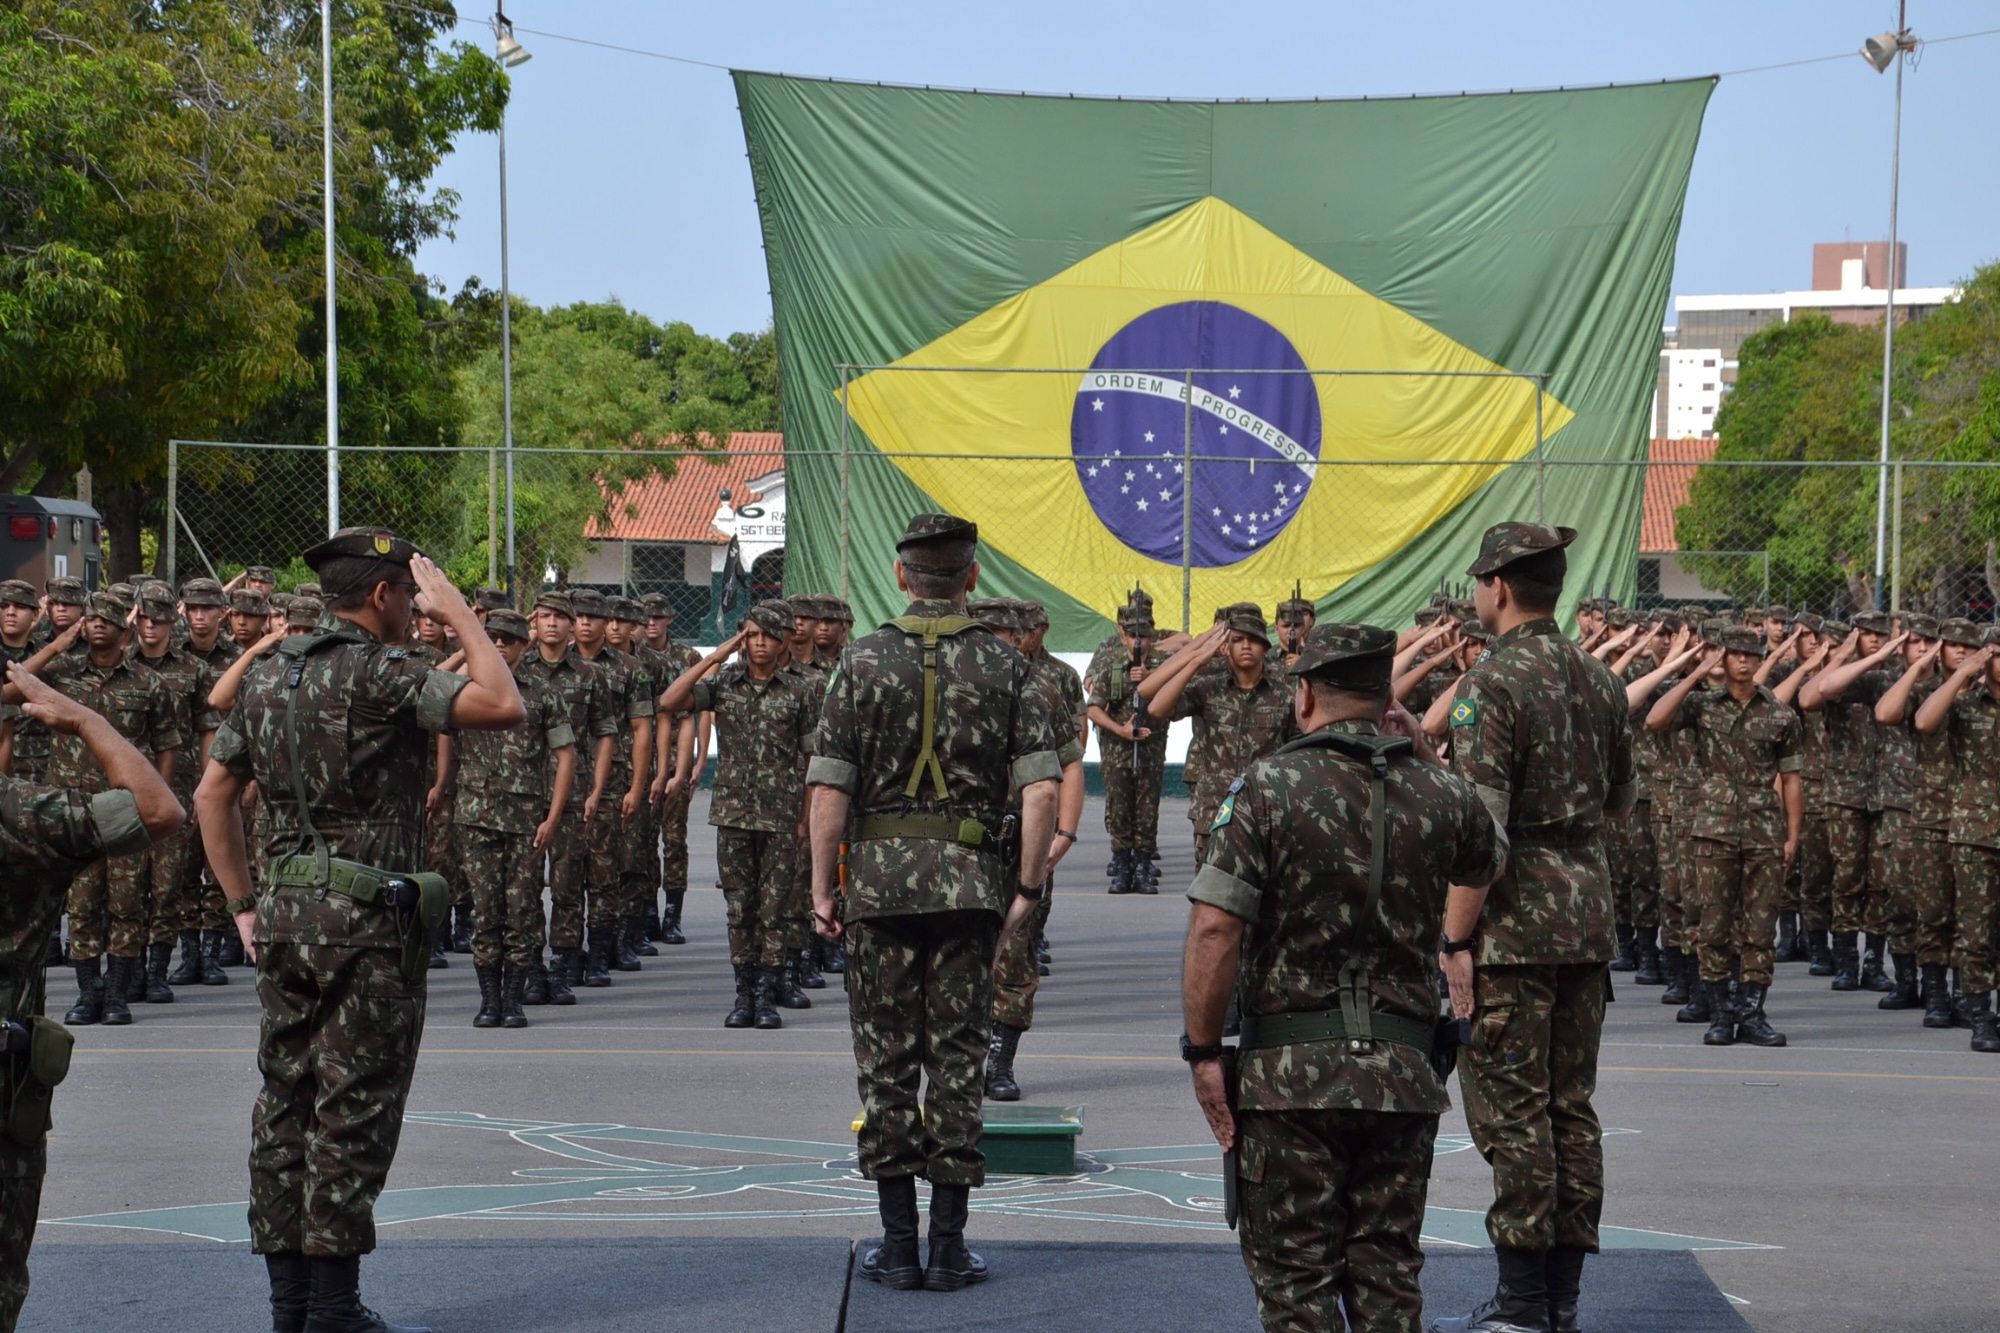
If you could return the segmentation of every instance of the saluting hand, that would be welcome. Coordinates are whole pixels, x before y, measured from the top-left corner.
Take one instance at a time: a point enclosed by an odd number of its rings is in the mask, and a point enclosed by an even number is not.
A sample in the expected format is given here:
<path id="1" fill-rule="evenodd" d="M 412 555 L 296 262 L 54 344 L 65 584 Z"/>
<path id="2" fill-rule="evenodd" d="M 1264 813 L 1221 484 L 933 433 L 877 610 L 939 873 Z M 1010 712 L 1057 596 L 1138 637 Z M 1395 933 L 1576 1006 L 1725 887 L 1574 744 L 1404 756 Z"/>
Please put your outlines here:
<path id="1" fill-rule="evenodd" d="M 100 715 L 45 683 L 18 662 L 10 662 L 6 664 L 7 681 L 20 691 L 24 698 L 23 711 L 55 732 L 67 735 L 75 735 L 93 719 L 100 719 Z"/>

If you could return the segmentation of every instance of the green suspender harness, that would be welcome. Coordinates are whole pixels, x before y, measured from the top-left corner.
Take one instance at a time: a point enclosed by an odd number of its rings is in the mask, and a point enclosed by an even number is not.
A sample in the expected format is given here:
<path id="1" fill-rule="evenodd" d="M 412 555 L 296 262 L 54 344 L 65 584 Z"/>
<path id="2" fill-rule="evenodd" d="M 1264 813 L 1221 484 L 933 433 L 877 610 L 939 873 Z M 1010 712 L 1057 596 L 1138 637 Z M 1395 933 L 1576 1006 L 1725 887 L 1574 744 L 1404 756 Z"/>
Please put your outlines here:
<path id="1" fill-rule="evenodd" d="M 961 614 L 938 617 L 901 616 L 890 623 L 907 634 L 921 636 L 923 659 L 923 697 L 921 727 L 921 747 L 904 790 L 905 801 L 915 802 L 927 776 L 939 802 L 947 802 L 950 796 L 940 758 L 935 748 L 939 641 L 978 627 L 978 622 Z M 980 818 L 960 818 L 948 813 L 908 813 L 863 815 L 858 820 L 854 841 L 900 838 L 940 840 L 977 848 L 997 837 Z"/>
<path id="2" fill-rule="evenodd" d="M 1371 951 L 1359 951 L 1343 962 L 1339 974 L 1339 1008 L 1319 1011 L 1253 1015 L 1246 995 L 1238 997 L 1242 1027 L 1240 1049 L 1246 1050 L 1332 1040 L 1342 1042 L 1354 1054 L 1372 1053 L 1375 1041 L 1384 1040 L 1411 1047 L 1429 1057 L 1434 1044 L 1435 1024 L 1372 1009 L 1370 964 L 1375 956 Z M 1390 755 L 1412 749 L 1408 737 L 1367 735 L 1326 730 L 1295 739 L 1276 752 L 1283 754 L 1310 748 L 1327 748 L 1370 765 L 1369 823 L 1371 844 L 1367 891 L 1359 922 L 1359 934 L 1365 939 L 1385 931 L 1379 912 L 1388 845 L 1388 804 L 1386 786 Z"/>
<path id="3" fill-rule="evenodd" d="M 285 739 L 297 813 L 314 850 L 278 860 L 271 868 L 272 885 L 309 888 L 319 900 L 332 892 L 366 904 L 380 903 L 394 910 L 402 942 L 402 970 L 406 982 L 414 987 L 426 975 L 428 964 L 427 936 L 433 924 L 442 918 L 449 897 L 445 879 L 437 873 L 383 871 L 358 862 L 330 856 L 329 846 L 312 821 L 298 746 L 296 692 L 302 682 L 306 656 L 333 643 L 355 641 L 337 633 L 293 636 L 280 643 L 277 653 L 292 660 L 285 674 Z"/>

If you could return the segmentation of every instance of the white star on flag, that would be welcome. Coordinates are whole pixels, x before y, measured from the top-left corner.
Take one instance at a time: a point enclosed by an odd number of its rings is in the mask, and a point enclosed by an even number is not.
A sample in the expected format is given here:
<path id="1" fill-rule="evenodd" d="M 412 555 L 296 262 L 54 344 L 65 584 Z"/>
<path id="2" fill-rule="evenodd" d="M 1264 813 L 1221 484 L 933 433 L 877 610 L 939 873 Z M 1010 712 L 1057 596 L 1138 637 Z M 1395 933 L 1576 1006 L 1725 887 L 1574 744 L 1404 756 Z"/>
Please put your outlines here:
<path id="1" fill-rule="evenodd" d="M 1120 494 L 1129 494 L 1130 490 L 1130 485 L 1121 485 L 1120 490 Z"/>
<path id="2" fill-rule="evenodd" d="M 1142 512 L 1146 511 L 1148 507 L 1148 502 L 1141 498 L 1137 503 L 1137 509 Z"/>
<path id="3" fill-rule="evenodd" d="M 1170 497 L 1170 490 L 1162 489 L 1159 493 L 1159 497 L 1161 501 L 1167 501 Z"/>
<path id="4" fill-rule="evenodd" d="M 1154 442 L 1155 437 L 1153 432 L 1147 431 L 1144 435 L 1145 442 L 1150 443 Z"/>
<path id="5" fill-rule="evenodd" d="M 1229 395 L 1232 400 L 1239 399 L 1241 395 L 1241 391 L 1239 387 L 1232 385 L 1229 391 Z"/>
<path id="6" fill-rule="evenodd" d="M 1094 399 L 1092 404 L 1093 408 L 1093 411 L 1101 411 L 1103 407 L 1103 401 L 1100 399 Z"/>

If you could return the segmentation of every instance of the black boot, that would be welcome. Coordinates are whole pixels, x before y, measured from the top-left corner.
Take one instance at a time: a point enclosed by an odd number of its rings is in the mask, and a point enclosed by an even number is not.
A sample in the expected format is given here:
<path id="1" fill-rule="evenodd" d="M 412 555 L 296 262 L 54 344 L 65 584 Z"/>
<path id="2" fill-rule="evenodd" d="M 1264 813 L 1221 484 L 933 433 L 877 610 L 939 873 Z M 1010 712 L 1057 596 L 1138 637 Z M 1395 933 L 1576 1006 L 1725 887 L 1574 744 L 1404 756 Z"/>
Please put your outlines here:
<path id="1" fill-rule="evenodd" d="M 450 964 L 441 943 L 433 942 L 431 946 L 431 951 L 427 966 L 428 970 L 449 970 Z"/>
<path id="2" fill-rule="evenodd" d="M 1495 1251 L 1500 1273 L 1494 1296 L 1464 1316 L 1436 1319 L 1429 1326 L 1430 1333 L 1551 1333 L 1549 1294 L 1545 1252 L 1499 1247 Z"/>
<path id="3" fill-rule="evenodd" d="M 753 994 L 755 970 L 751 964 L 735 964 L 734 971 L 736 985 L 734 1005 L 724 1021 L 725 1028 L 739 1029 L 751 1027 L 755 1018 Z"/>
<path id="4" fill-rule="evenodd" d="M 1660 998 L 1661 1003 L 1667 1005 L 1684 1005 L 1689 999 L 1689 979 L 1685 968 L 1686 956 L 1677 946 L 1667 945 L 1661 949 L 1661 966 L 1665 988 Z"/>
<path id="5" fill-rule="evenodd" d="M 649 902 L 643 914 L 644 939 L 649 942 L 664 942 L 665 934 L 662 915 L 657 902 Z"/>
<path id="6" fill-rule="evenodd" d="M 359 1295 L 359 1255 L 335 1259 L 311 1258 L 310 1312 L 304 1326 L 304 1333 L 430 1333 L 429 1328 L 394 1323 L 362 1305 Z"/>
<path id="7" fill-rule="evenodd" d="M 1885 936 L 1870 934 L 1867 938 L 1860 978 L 1861 989 L 1879 993 L 1887 993 L 1896 990 L 1895 983 L 1888 978 L 1884 969 Z"/>
<path id="8" fill-rule="evenodd" d="M 1997 1022 L 1990 995 L 1983 993 L 1967 997 L 1967 1007 L 1971 1028 L 1970 1050 L 1981 1053 L 2000 1053 L 2000 1022 Z"/>
<path id="9" fill-rule="evenodd" d="M 449 952 L 459 954 L 470 954 L 472 950 L 473 922 L 471 904 L 453 904 L 451 911 L 451 924 L 449 942 Z"/>
<path id="10" fill-rule="evenodd" d="M 218 959 L 219 965 L 225 968 L 243 967 L 247 964 L 240 933 L 232 924 L 222 931 Z"/>
<path id="11" fill-rule="evenodd" d="M 521 1001 L 525 1006 L 543 1006 L 549 1003 L 548 975 L 541 949 L 537 946 L 532 960 L 525 970 Z"/>
<path id="12" fill-rule="evenodd" d="M 810 944 L 798 953 L 798 981 L 801 988 L 806 990 L 825 989 L 826 983 L 818 965 L 816 947 Z"/>
<path id="13" fill-rule="evenodd" d="M 1878 1008 L 1884 1010 L 1906 1010 L 1922 1008 L 1917 962 L 1914 954 L 1901 953 L 1892 955 L 1895 968 L 1895 982 L 1892 993 L 1885 995 L 1878 1003 Z"/>
<path id="14" fill-rule="evenodd" d="M 1755 1046 L 1768 1048 L 1783 1047 L 1788 1043 L 1786 1037 L 1771 1026 L 1764 1011 L 1769 989 L 1767 985 L 1747 982 L 1741 985 L 1737 1016 L 1736 1037 L 1738 1041 Z"/>
<path id="15" fill-rule="evenodd" d="M 1946 968 L 1940 964 L 1924 964 L 1921 970 L 1924 1007 L 1923 1027 L 1931 1029 L 1948 1029 L 1954 1026 L 1954 1018 L 1951 993 L 1946 980 Z"/>
<path id="16" fill-rule="evenodd" d="M 655 940 L 658 927 L 657 909 L 649 906 L 640 914 L 632 918 L 630 928 L 630 945 L 634 954 L 640 959 L 660 956 Z"/>
<path id="17" fill-rule="evenodd" d="M 812 1008 L 812 1000 L 804 993 L 800 983 L 800 962 L 798 956 L 788 951 L 785 962 L 770 970 L 775 976 L 775 1003 L 782 1008 L 800 1010 Z"/>
<path id="18" fill-rule="evenodd" d="M 666 906 L 662 921 L 662 931 L 661 942 L 670 946 L 686 944 L 686 937 L 681 928 L 684 898 L 686 890 L 671 890 L 666 896 Z"/>
<path id="19" fill-rule="evenodd" d="M 933 1291 L 954 1291 L 985 1280 L 989 1276 L 984 1258 L 966 1249 L 963 1235 L 969 1211 L 969 1185 L 934 1184 L 931 1191 L 928 1251 L 923 1277 L 924 1288 Z"/>
<path id="20" fill-rule="evenodd" d="M 589 948 L 583 980 L 583 985 L 588 988 L 608 987 L 612 984 L 610 971 L 614 956 L 613 935 L 614 927 L 609 923 L 599 923 L 589 927 Z"/>
<path id="21" fill-rule="evenodd" d="M 1639 928 L 1636 939 L 1637 963 L 1633 978 L 1635 984 L 1646 986 L 1663 986 L 1667 981 L 1662 969 L 1656 927 Z"/>
<path id="22" fill-rule="evenodd" d="M 142 965 L 141 983 L 144 1002 L 158 1004 L 174 1002 L 175 997 L 168 981 L 169 966 L 172 959 L 172 944 L 164 942 L 148 944 Z"/>
<path id="23" fill-rule="evenodd" d="M 1638 961 L 1637 956 L 1636 931 L 1634 927 L 1624 924 L 1615 924 L 1615 930 L 1619 951 L 1609 965 L 1610 971 L 1625 972 L 1636 971 Z"/>
<path id="24" fill-rule="evenodd" d="M 558 949 L 553 951 L 553 965 L 549 971 L 547 979 L 547 1002 L 552 1005 L 571 1006 L 577 1002 L 572 987 L 572 976 L 581 976 L 579 951 L 574 949 Z"/>
<path id="25" fill-rule="evenodd" d="M 755 978 L 753 994 L 754 1027 L 759 1030 L 774 1030 L 782 1028 L 783 1021 L 778 1009 L 778 994 L 784 970 L 782 966 L 765 967 L 760 966 L 755 969 Z"/>
<path id="26" fill-rule="evenodd" d="M 233 924 L 222 930 L 204 930 L 200 932 L 202 953 L 202 975 L 199 982 L 206 986 L 225 986 L 230 983 L 222 959 L 225 937 L 235 940 L 240 951 L 241 945 L 240 938 Z"/>
<path id="27" fill-rule="evenodd" d="M 1808 975 L 1815 977 L 1833 977 L 1837 969 L 1827 930 L 1807 928 L 1805 934 L 1806 953 L 1809 964 Z"/>
<path id="28" fill-rule="evenodd" d="M 1579 1333 L 1577 1314 L 1581 1275 L 1586 1255 L 1581 1247 L 1557 1246 L 1548 1251 L 1544 1266 L 1551 1333 Z"/>
<path id="29" fill-rule="evenodd" d="M 197 930 L 180 930 L 177 937 L 180 949 L 180 962 L 165 979 L 168 986 L 189 986 L 202 984 L 203 970 L 201 932 Z"/>
<path id="30" fill-rule="evenodd" d="M 1153 857 L 1135 853 L 1134 876 L 1135 891 L 1144 895 L 1157 895 L 1159 882 L 1159 869 Z"/>
<path id="31" fill-rule="evenodd" d="M 70 1026 L 92 1025 L 102 1021 L 104 1010 L 104 983 L 100 973 L 100 960 L 95 958 L 74 964 L 79 986 L 79 998 L 62 1020 Z"/>
<path id="32" fill-rule="evenodd" d="M 107 1026 L 129 1025 L 132 1021 L 128 997 L 132 977 L 138 969 L 138 959 L 108 954 L 105 960 L 105 977 L 103 991 L 103 1024 Z"/>
<path id="33" fill-rule="evenodd" d="M 308 1316 L 310 1293 L 310 1261 L 298 1253 L 266 1254 L 267 1273 L 269 1278 L 273 1333 L 302 1333 Z"/>
<path id="34" fill-rule="evenodd" d="M 821 942 L 822 952 L 822 968 L 828 975 L 845 975 L 847 968 L 847 958 L 843 940 L 826 940 L 822 938 Z"/>
<path id="35" fill-rule="evenodd" d="M 993 1026 L 985 1075 L 985 1097 L 996 1102 L 1014 1102 L 1020 1099 L 1021 1091 L 1014 1077 L 1013 1066 L 1022 1030 L 996 1021 Z"/>
<path id="36" fill-rule="evenodd" d="M 131 966 L 127 974 L 125 997 L 129 1005 L 147 1002 L 150 946 L 141 946 L 141 951 L 131 961 Z"/>
<path id="37" fill-rule="evenodd" d="M 863 1247 L 856 1270 L 861 1278 L 899 1290 L 914 1290 L 924 1285 L 924 1273 L 919 1262 L 917 1234 L 918 1214 L 915 1177 L 904 1176 L 877 1181 L 878 1207 L 884 1232 L 881 1244 Z"/>
<path id="38" fill-rule="evenodd" d="M 1856 931 L 1834 932 L 1832 939 L 1832 947 L 1835 970 L 1830 988 L 1835 991 L 1853 991 L 1859 989 L 1859 956 Z"/>
<path id="39" fill-rule="evenodd" d="M 50 935 L 44 954 L 44 968 L 48 969 L 64 967 L 68 961 L 61 937 L 61 932 L 59 928 Z"/>
<path id="40" fill-rule="evenodd" d="M 1134 883 L 1134 855 L 1128 851 L 1115 851 L 1110 866 L 1110 883 L 1107 892 L 1113 895 L 1129 894 L 1136 891 Z"/>
<path id="41" fill-rule="evenodd" d="M 1736 1014 L 1732 1008 L 1728 980 L 1699 982 L 1706 997 L 1709 1025 L 1703 1037 L 1704 1045 L 1723 1046 L 1734 1044 L 1736 1032 Z"/>
<path id="42" fill-rule="evenodd" d="M 615 971 L 636 972 L 642 970 L 642 964 L 636 951 L 635 938 L 639 931 L 639 917 L 619 917 L 612 938 L 614 944 L 613 967 Z"/>
<path id="43" fill-rule="evenodd" d="M 1711 1018 L 1708 988 L 1699 976 L 1699 960 L 1695 954 L 1683 954 L 1683 977 L 1688 997 L 1687 1002 L 1675 1013 L 1676 1022 L 1707 1024 Z M 1726 981 L 1722 988 L 1726 994 Z"/>
<path id="44" fill-rule="evenodd" d="M 476 1028 L 489 1029 L 501 1026 L 501 969 L 499 964 L 475 964 L 475 973 L 480 996 L 480 1007 L 471 1024 Z"/>
<path id="45" fill-rule="evenodd" d="M 527 970 L 521 966 L 511 963 L 504 963 L 502 969 L 500 995 L 500 1019 L 502 1028 L 517 1029 L 528 1027 L 529 1023 L 523 1011 Z"/>
<path id="46" fill-rule="evenodd" d="M 1954 1023 L 1954 1027 L 1966 1029 L 1971 1028 L 1970 998 L 1963 992 L 1963 979 L 1961 970 L 1954 968 L 1949 971 L 1949 985 Z"/>

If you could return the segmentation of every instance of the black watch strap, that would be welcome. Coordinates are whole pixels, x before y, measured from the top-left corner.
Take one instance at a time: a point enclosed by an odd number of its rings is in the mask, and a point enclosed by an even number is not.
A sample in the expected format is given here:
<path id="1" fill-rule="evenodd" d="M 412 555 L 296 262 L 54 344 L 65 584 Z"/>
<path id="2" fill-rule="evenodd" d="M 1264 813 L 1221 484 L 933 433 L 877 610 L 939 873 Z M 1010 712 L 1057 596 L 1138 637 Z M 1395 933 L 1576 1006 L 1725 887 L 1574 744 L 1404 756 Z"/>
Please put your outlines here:
<path id="1" fill-rule="evenodd" d="M 1221 1059 L 1226 1048 L 1221 1045 L 1196 1046 L 1191 1043 L 1186 1033 L 1182 1033 L 1180 1039 L 1181 1058 L 1188 1063 L 1193 1063 Z"/>
<path id="2" fill-rule="evenodd" d="M 1447 935 L 1441 932 L 1439 937 L 1438 950 L 1441 954 L 1450 954 L 1469 951 L 1473 948 L 1477 935 L 1468 935 L 1465 939 L 1457 941 L 1450 940 Z"/>

